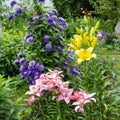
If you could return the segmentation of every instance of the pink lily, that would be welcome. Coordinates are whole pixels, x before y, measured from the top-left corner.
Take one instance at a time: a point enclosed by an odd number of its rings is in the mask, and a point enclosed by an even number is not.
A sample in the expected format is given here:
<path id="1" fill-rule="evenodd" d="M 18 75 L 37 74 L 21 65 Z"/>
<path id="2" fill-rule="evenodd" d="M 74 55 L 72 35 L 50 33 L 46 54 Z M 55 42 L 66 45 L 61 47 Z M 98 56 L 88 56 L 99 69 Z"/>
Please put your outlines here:
<path id="1" fill-rule="evenodd" d="M 60 90 L 60 95 L 58 95 L 58 101 L 64 100 L 66 103 L 67 105 L 70 101 L 70 96 L 72 95 L 73 89 L 64 88 Z"/>

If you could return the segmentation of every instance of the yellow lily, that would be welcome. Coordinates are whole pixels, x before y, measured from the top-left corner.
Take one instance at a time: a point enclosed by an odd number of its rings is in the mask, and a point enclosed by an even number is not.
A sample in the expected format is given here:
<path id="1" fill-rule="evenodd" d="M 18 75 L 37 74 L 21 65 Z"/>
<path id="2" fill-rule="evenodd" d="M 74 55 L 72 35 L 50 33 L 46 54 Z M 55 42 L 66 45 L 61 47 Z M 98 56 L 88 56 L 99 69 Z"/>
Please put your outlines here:
<path id="1" fill-rule="evenodd" d="M 70 48 L 76 50 L 80 49 L 80 48 L 82 44 L 82 37 L 79 35 L 74 35 L 74 39 L 71 39 L 71 44 L 68 44 Z"/>
<path id="2" fill-rule="evenodd" d="M 81 61 L 90 60 L 92 58 L 96 58 L 96 54 L 93 53 L 92 55 L 92 52 L 94 48 L 92 47 L 87 48 L 89 49 L 83 50 L 85 49 L 76 50 L 76 52 L 75 52 L 77 55 L 78 56 L 77 63 L 80 64 L 83 62 Z"/>

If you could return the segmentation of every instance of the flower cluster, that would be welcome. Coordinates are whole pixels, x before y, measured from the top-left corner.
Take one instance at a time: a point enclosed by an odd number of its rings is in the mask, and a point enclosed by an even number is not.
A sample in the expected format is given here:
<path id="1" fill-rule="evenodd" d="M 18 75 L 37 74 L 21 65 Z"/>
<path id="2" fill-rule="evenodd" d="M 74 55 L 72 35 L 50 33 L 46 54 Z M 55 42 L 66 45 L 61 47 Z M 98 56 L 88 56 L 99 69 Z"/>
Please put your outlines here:
<path id="1" fill-rule="evenodd" d="M 33 35 L 34 34 L 29 34 L 29 33 L 25 36 L 25 40 L 26 44 L 32 43 L 34 43 L 32 42 L 36 40 Z"/>
<path id="2" fill-rule="evenodd" d="M 16 3 L 16 1 L 14 0 L 12 2 L 11 0 L 10 6 L 13 7 L 14 7 L 14 6 Z"/>
<path id="3" fill-rule="evenodd" d="M 43 4 L 45 0 L 38 0 L 38 2 L 43 2 Z"/>
<path id="4" fill-rule="evenodd" d="M 76 53 L 78 57 L 77 62 L 78 64 L 82 64 L 80 63 L 85 60 L 90 60 L 92 58 L 96 58 L 96 54 L 92 53 L 93 49 L 93 47 L 89 47 L 88 49 L 84 50 L 85 49 L 76 50 L 76 52 L 74 53 Z"/>
<path id="5" fill-rule="evenodd" d="M 18 8 L 15 12 L 15 14 L 9 14 L 8 17 L 8 21 L 12 21 L 16 16 L 21 15 L 23 11 L 22 8 Z"/>
<path id="6" fill-rule="evenodd" d="M 86 28 L 88 29 L 84 30 L 83 28 L 78 29 L 80 28 L 76 28 L 76 30 L 78 34 L 76 34 L 74 35 L 74 39 L 71 39 L 71 43 L 69 44 L 67 45 L 69 45 L 69 49 L 71 49 L 75 50 L 76 55 L 78 56 L 77 63 L 80 64 L 81 64 L 82 61 L 89 60 L 92 58 L 96 58 L 96 55 L 94 54 L 92 54 L 92 52 L 94 48 L 97 43 L 97 36 L 96 38 L 95 33 L 98 27 L 99 23 L 99 20 L 94 27 L 91 27 L 91 29 Z M 87 23 L 86 20 L 87 22 L 87 18 L 85 16 L 84 21 Z"/>
<path id="7" fill-rule="evenodd" d="M 33 60 L 29 62 L 28 63 L 24 57 L 23 59 L 24 54 L 23 53 L 19 53 L 17 56 L 17 58 L 14 62 L 14 66 L 15 65 L 19 64 L 20 65 L 19 69 L 21 78 L 22 81 L 24 78 L 28 78 L 28 83 L 31 84 L 35 84 L 36 81 L 35 81 L 41 74 L 42 73 L 44 72 L 44 68 L 45 68 L 43 64 L 38 63 L 37 61 Z"/>
<path id="8" fill-rule="evenodd" d="M 84 91 L 76 91 L 72 88 L 69 88 L 69 84 L 68 80 L 67 82 L 62 82 L 62 78 L 64 77 L 61 73 L 61 71 L 55 70 L 54 71 L 50 71 L 46 74 L 41 74 L 40 78 L 38 79 L 36 79 L 36 83 L 35 85 L 31 85 L 29 89 L 31 90 L 25 93 L 31 95 L 32 95 L 29 99 L 25 99 L 25 101 L 27 101 L 29 105 L 32 105 L 37 99 L 34 97 L 36 96 L 40 97 L 44 95 L 45 91 L 51 91 L 53 94 L 53 98 L 51 99 L 55 100 L 55 99 L 59 101 L 64 100 L 67 105 L 68 103 L 69 105 L 70 101 L 74 101 L 72 105 L 75 106 L 75 111 L 78 112 L 84 113 L 84 104 L 85 104 L 91 101 L 91 100 L 96 101 L 95 98 L 93 98 L 91 97 L 95 95 L 95 93 L 89 94 Z"/>
<path id="9" fill-rule="evenodd" d="M 69 72 L 72 73 L 73 76 L 79 76 L 80 77 L 79 67 L 78 69 L 77 65 L 75 65 L 74 60 L 75 60 L 73 56 L 74 52 L 73 50 L 68 50 L 70 51 L 66 51 L 67 53 L 66 59 L 63 61 L 63 65 L 65 70 L 69 73 Z M 74 63 L 74 65 L 71 64 Z"/>
<path id="10" fill-rule="evenodd" d="M 53 65 L 53 67 L 62 67 L 60 68 L 64 71 L 66 71 L 66 66 L 64 66 L 65 61 L 66 63 L 70 63 L 73 59 L 72 57 L 68 56 L 66 52 L 62 52 L 65 51 L 66 51 L 67 46 L 65 44 L 64 39 L 62 35 L 63 35 L 64 28 L 68 26 L 68 25 L 65 20 L 61 17 L 58 17 L 58 11 L 54 9 L 51 9 L 48 11 L 33 14 L 33 17 L 29 20 L 27 29 L 28 31 L 24 38 L 26 45 L 27 45 L 31 46 L 26 49 L 36 54 L 36 56 L 34 56 L 37 60 L 37 61 L 41 63 L 42 62 L 46 67 L 47 65 L 46 70 L 51 69 L 51 64 L 49 64 L 49 61 L 56 61 L 52 63 Z M 24 65 L 25 63 L 24 68 L 22 64 L 20 64 L 20 68 L 21 79 L 23 79 L 27 77 L 25 76 L 29 76 L 28 72 L 25 71 L 28 71 L 29 62 L 25 62 Z M 70 66 L 70 64 L 67 68 L 74 76 L 79 75 L 78 68 L 74 65 L 75 66 Z M 35 78 L 35 73 L 30 71 L 30 76 L 32 76 L 32 77 L 28 77 L 28 83 L 33 84 L 34 84 Z M 38 76 L 40 74 L 40 70 L 39 72 Z M 26 51 L 26 55 L 27 57 L 27 53 Z M 14 61 L 17 62 L 18 60 Z M 54 57 L 51 57 L 52 55 Z M 31 57 L 33 58 L 32 55 Z M 51 56 L 49 56 L 50 54 Z M 38 74 L 38 71 L 37 72 Z M 24 74 L 25 73 L 27 74 Z M 33 73 L 33 76 L 32 75 Z M 33 78 L 33 81 L 32 79 Z"/>
<path id="11" fill-rule="evenodd" d="M 89 94 L 84 91 L 79 91 L 81 92 L 77 91 L 74 91 L 73 95 L 71 97 L 72 100 L 75 100 L 75 103 L 74 101 L 72 105 L 76 106 L 75 109 L 76 113 L 77 111 L 83 113 L 84 113 L 84 108 L 83 110 L 84 104 L 89 103 L 92 99 L 95 103 L 96 101 L 96 99 L 91 97 L 95 95 L 95 93 Z"/>
<path id="12" fill-rule="evenodd" d="M 14 13 L 15 14 L 9 14 L 8 17 L 8 21 L 12 21 L 15 17 L 22 14 L 23 13 L 23 9 L 21 7 L 17 9 L 16 9 Z M 16 4 L 18 3 L 14 0 L 12 1 L 11 1 L 10 5 L 12 9 L 15 5 Z"/>
<path id="13" fill-rule="evenodd" d="M 58 11 L 54 9 L 52 9 L 50 10 L 45 13 L 40 15 L 36 15 L 31 19 L 27 28 L 29 32 L 28 35 L 26 35 L 25 39 L 26 43 L 31 43 L 35 41 L 37 39 L 41 39 L 37 37 L 38 35 L 38 30 L 34 29 L 35 27 L 33 26 L 41 25 L 39 24 L 44 23 L 48 28 L 49 30 L 50 28 L 53 33 L 57 33 L 56 34 L 55 36 L 51 35 L 51 32 L 47 31 L 42 33 L 42 40 L 43 42 L 42 47 L 43 47 L 45 51 L 52 51 L 53 49 L 57 49 L 57 51 L 61 53 L 62 51 L 62 46 L 60 45 L 61 41 L 64 41 L 63 37 L 61 35 L 64 29 L 64 27 L 67 27 L 68 25 L 65 20 L 61 17 L 56 16 L 58 15 Z M 36 38 L 33 37 L 36 36 Z M 53 45 L 54 43 L 54 47 Z"/>

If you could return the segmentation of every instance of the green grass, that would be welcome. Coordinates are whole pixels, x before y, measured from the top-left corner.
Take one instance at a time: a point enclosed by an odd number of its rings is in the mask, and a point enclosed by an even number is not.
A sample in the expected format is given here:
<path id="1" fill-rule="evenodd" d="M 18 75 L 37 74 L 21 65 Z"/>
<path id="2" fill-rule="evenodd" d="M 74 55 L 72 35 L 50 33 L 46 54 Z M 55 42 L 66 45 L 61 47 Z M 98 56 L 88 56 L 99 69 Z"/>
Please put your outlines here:
<path id="1" fill-rule="evenodd" d="M 112 49 L 102 48 L 98 48 L 97 51 L 99 51 L 98 54 L 103 55 L 120 55 L 120 51 L 119 51 Z"/>

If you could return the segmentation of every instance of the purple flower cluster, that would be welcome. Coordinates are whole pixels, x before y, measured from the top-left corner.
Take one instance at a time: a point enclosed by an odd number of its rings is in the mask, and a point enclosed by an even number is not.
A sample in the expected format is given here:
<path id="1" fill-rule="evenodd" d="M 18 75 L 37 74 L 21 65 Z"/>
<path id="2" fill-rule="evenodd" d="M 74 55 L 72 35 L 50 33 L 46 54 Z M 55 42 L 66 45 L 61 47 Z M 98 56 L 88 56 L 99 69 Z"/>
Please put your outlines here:
<path id="1" fill-rule="evenodd" d="M 16 5 L 16 1 L 15 0 L 11 1 L 10 5 L 12 7 L 10 8 L 14 7 L 15 3 Z"/>
<path id="2" fill-rule="evenodd" d="M 44 35 L 44 37 L 42 39 L 44 43 L 48 43 L 50 39 L 51 39 L 49 35 Z"/>
<path id="3" fill-rule="evenodd" d="M 35 42 L 35 44 L 31 44 L 36 46 L 33 48 L 32 47 L 30 48 L 31 52 L 34 48 L 37 49 L 38 50 L 39 48 L 43 50 L 43 48 L 46 55 L 47 56 L 51 52 L 53 52 L 52 56 L 54 53 L 55 51 L 56 56 L 62 55 L 60 54 L 63 53 L 63 48 L 65 44 L 64 45 L 64 40 L 61 34 L 64 29 L 64 27 L 67 27 L 67 24 L 63 18 L 59 17 L 57 17 L 58 13 L 58 11 L 54 9 L 53 9 L 46 13 L 39 15 L 39 13 L 35 14 L 34 15 L 33 19 L 32 17 L 28 24 L 28 28 L 27 28 L 29 32 L 28 33 L 24 38 L 26 43 L 29 44 Z M 24 58 L 24 54 L 20 53 L 17 55 L 17 59 L 14 61 L 14 65 L 17 65 L 18 63 L 19 67 L 20 75 L 22 80 L 26 78 L 27 78 L 29 84 L 35 84 L 35 80 L 39 78 L 41 74 L 42 73 L 43 73 L 45 68 L 44 65 L 46 65 L 47 61 L 44 61 L 44 64 L 41 64 L 34 60 L 30 61 L 28 61 Z M 63 65 L 70 69 L 71 69 L 71 72 L 75 75 L 77 75 L 77 69 L 73 68 L 70 68 L 69 63 L 72 59 L 68 58 L 65 58 L 67 59 L 63 61 Z M 19 8 L 19 9 L 16 10 L 15 15 L 22 14 L 23 10 Z M 44 0 L 39 0 L 39 2 L 44 2 Z M 62 58 L 60 58 L 60 61 L 62 61 Z M 39 43 L 39 47 L 36 47 L 38 45 Z M 39 55 L 40 53 L 42 57 L 42 55 L 40 52 Z M 49 29 L 51 30 L 46 30 Z M 46 24 L 46 28 L 45 26 Z M 61 62 L 60 64 L 62 64 Z M 53 33 L 54 32 L 56 33 Z M 37 41 L 38 40 L 40 41 Z M 48 67 L 49 69 L 49 66 Z"/>
<path id="4" fill-rule="evenodd" d="M 11 14 L 9 14 L 8 17 L 8 21 L 12 21 L 15 17 L 15 15 Z"/>
<path id="5" fill-rule="evenodd" d="M 45 0 L 38 0 L 38 2 L 40 2 L 44 3 Z"/>
<path id="6" fill-rule="evenodd" d="M 59 17 L 57 17 L 58 13 L 58 11 L 54 9 L 50 10 L 49 9 L 48 13 L 40 14 L 42 15 L 37 15 L 30 20 L 27 30 L 28 29 L 30 32 L 31 30 L 34 25 L 38 25 L 38 22 L 40 25 L 42 21 L 43 22 L 42 20 L 44 20 L 44 23 L 51 26 L 48 27 L 51 27 L 53 31 L 54 32 L 58 35 L 54 37 L 52 35 L 51 37 L 51 33 L 49 36 L 49 32 L 45 34 L 45 32 L 42 33 L 44 33 L 42 39 L 43 43 L 40 45 L 42 45 L 41 48 L 42 48 L 46 51 L 47 51 L 51 52 L 53 49 L 59 53 L 62 53 L 62 46 L 60 41 L 59 43 L 59 40 L 64 41 L 63 37 L 61 35 L 61 31 L 63 31 L 65 26 L 66 28 L 67 26 L 67 24 L 63 18 Z M 36 40 L 37 38 L 36 39 L 33 37 L 33 33 L 31 34 L 32 33 L 28 33 L 25 37 L 26 44 L 27 43 L 31 43 Z M 36 35 L 36 30 L 34 30 L 34 31 Z M 38 1 L 41 2 L 43 1 Z M 35 34 L 34 36 L 36 36 Z M 40 39 L 39 37 L 38 39 Z M 54 42 L 55 41 L 57 42 Z"/>
<path id="7" fill-rule="evenodd" d="M 72 62 L 75 62 L 73 60 L 75 59 L 72 57 L 73 53 L 73 51 L 68 51 L 67 53 L 66 60 L 63 61 L 63 65 L 65 70 L 68 72 L 72 73 L 73 76 L 80 76 L 79 69 L 77 66 L 72 66 Z"/>
<path id="8" fill-rule="evenodd" d="M 17 8 L 19 9 L 16 9 L 14 14 L 9 14 L 8 17 L 8 21 L 12 21 L 15 17 L 22 14 L 23 10 L 22 8 Z M 12 9 L 14 6 L 17 2 L 14 0 L 10 2 L 10 5 Z"/>
<path id="9" fill-rule="evenodd" d="M 12 21 L 15 17 L 16 16 L 21 15 L 23 11 L 22 8 L 18 8 L 15 12 L 14 14 L 9 14 L 8 17 L 8 21 Z"/>
<path id="10" fill-rule="evenodd" d="M 61 46 L 60 45 L 56 45 L 56 50 L 57 48 L 58 53 L 62 53 L 62 51 L 63 51 Z"/>
<path id="11" fill-rule="evenodd" d="M 57 17 L 58 13 L 58 11 L 54 9 L 48 11 L 50 12 L 46 14 L 45 12 L 44 17 L 46 18 L 48 26 L 49 25 L 55 27 L 55 30 L 59 31 L 60 30 L 63 30 L 63 27 L 68 27 L 68 25 L 65 20 L 61 17 Z M 57 29 L 58 29 L 58 30 L 57 30 Z"/>
<path id="12" fill-rule="evenodd" d="M 62 26 L 68 27 L 68 25 L 65 20 L 61 17 L 58 17 L 57 22 L 58 20 L 58 23 Z"/>
<path id="13" fill-rule="evenodd" d="M 15 12 L 15 16 L 20 15 L 21 15 L 23 11 L 22 8 L 18 8 Z"/>
<path id="14" fill-rule="evenodd" d="M 70 69 L 70 72 L 75 76 L 80 74 L 78 70 L 78 67 L 74 66 Z"/>
<path id="15" fill-rule="evenodd" d="M 32 17 L 34 18 L 32 19 L 34 23 L 35 23 L 40 20 L 40 17 L 38 16 L 34 16 L 36 17 Z"/>
<path id="16" fill-rule="evenodd" d="M 44 50 L 47 51 L 52 51 L 53 48 L 51 43 L 47 43 L 44 47 Z"/>
<path id="17" fill-rule="evenodd" d="M 36 39 L 32 36 L 34 35 L 29 33 L 24 37 L 26 38 L 24 38 L 26 43 L 29 44 L 33 43 Z"/>
<path id="18" fill-rule="evenodd" d="M 22 81 L 23 79 L 27 78 L 28 79 L 28 83 L 31 84 L 35 84 L 35 80 L 39 78 L 41 74 L 42 73 L 43 73 L 45 68 L 43 64 L 38 63 L 37 61 L 33 60 L 29 62 L 28 63 L 24 57 L 23 59 L 24 54 L 20 53 L 17 55 L 17 58 L 19 58 L 15 60 L 13 64 L 16 65 L 20 65 L 19 69 L 20 73 L 20 77 Z"/>

